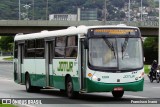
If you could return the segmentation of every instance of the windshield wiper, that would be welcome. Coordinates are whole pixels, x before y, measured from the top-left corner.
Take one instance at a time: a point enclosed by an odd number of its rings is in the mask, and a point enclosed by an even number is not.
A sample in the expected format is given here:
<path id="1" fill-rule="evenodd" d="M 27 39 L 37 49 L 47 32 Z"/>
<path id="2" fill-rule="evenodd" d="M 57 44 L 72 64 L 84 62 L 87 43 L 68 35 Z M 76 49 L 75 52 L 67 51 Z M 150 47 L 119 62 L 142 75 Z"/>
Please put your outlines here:
<path id="1" fill-rule="evenodd" d="M 128 43 L 128 39 L 130 38 L 125 38 L 125 40 L 123 44 L 121 44 L 121 46 L 122 58 L 123 60 L 124 55 L 123 54 L 125 51 Z"/>
<path id="2" fill-rule="evenodd" d="M 111 50 L 112 52 L 113 50 L 114 56 L 115 60 L 116 59 L 116 55 L 115 50 L 113 45 L 113 41 L 111 45 L 110 41 L 106 38 L 103 38 L 105 42 Z"/>

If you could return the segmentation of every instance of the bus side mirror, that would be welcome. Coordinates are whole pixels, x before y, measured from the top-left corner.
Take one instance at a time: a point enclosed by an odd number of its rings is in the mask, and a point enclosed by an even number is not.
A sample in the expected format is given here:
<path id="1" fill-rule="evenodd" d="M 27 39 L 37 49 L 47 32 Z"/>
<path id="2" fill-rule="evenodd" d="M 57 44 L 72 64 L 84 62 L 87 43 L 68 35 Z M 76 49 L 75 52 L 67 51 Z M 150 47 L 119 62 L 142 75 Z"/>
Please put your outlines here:
<path id="1" fill-rule="evenodd" d="M 83 44 L 85 49 L 88 49 L 88 39 L 85 38 Z"/>

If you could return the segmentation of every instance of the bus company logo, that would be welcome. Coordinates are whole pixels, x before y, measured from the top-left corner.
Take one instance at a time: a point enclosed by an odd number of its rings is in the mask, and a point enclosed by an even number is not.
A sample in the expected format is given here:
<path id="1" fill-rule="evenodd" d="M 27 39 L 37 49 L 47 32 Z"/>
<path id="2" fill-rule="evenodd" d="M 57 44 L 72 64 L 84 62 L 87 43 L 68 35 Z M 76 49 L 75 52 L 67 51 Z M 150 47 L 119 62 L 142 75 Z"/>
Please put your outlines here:
<path id="1" fill-rule="evenodd" d="M 59 68 L 58 66 L 57 71 L 62 71 L 73 72 L 73 62 L 64 61 L 60 61 L 59 64 Z"/>
<path id="2" fill-rule="evenodd" d="M 2 104 L 11 104 L 11 99 L 2 99 Z"/>
<path id="3" fill-rule="evenodd" d="M 124 78 L 134 78 L 136 76 L 134 75 L 124 75 L 123 79 Z"/>

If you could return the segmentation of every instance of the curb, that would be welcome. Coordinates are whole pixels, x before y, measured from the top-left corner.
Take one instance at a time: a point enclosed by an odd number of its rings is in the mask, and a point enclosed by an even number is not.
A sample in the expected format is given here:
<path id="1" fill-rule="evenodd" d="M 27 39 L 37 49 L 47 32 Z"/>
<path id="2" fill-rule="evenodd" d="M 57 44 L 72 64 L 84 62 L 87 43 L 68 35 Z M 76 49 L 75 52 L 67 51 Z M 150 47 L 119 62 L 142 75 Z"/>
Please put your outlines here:
<path id="1" fill-rule="evenodd" d="M 14 62 L 12 61 L 0 61 L 0 63 L 8 63 L 12 64 Z"/>

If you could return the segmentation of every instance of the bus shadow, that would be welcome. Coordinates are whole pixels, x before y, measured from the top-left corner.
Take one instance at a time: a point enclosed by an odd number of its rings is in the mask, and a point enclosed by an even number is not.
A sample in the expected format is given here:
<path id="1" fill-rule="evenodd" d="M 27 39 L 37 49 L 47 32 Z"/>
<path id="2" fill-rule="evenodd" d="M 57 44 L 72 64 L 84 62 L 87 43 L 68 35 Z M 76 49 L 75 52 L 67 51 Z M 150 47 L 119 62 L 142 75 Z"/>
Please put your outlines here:
<path id="1" fill-rule="evenodd" d="M 50 89 L 52 90 L 43 90 L 35 92 L 30 93 L 29 97 L 32 99 L 41 100 L 42 100 L 43 103 L 41 104 L 131 104 L 135 101 L 149 101 L 147 100 L 153 101 L 151 100 L 160 102 L 160 98 L 136 98 L 128 97 L 124 96 L 124 97 L 118 99 L 114 98 L 110 93 L 109 95 L 106 91 L 106 95 L 103 91 L 103 93 L 91 93 L 79 94 L 76 98 L 72 99 L 69 99 L 64 92 L 60 92 L 59 90 L 54 90 Z M 24 90 L 18 90 L 16 91 L 21 91 L 21 92 L 29 94 Z M 27 98 L 25 97 L 24 97 L 22 98 Z"/>
<path id="2" fill-rule="evenodd" d="M 106 103 L 113 104 L 130 104 L 131 99 L 129 98 L 122 98 L 124 97 L 117 99 L 115 98 L 110 95 L 109 94 L 108 96 L 106 91 L 106 95 L 98 94 L 97 93 L 95 94 L 96 93 L 79 94 L 75 97 L 77 98 L 71 99 L 67 98 L 67 96 L 65 92 L 61 92 L 58 90 L 42 90 L 39 92 L 33 92 L 36 93 L 44 95 L 52 96 L 56 96 L 56 97 L 55 99 L 54 97 L 49 99 L 51 100 L 51 99 L 54 101 L 52 102 L 53 104 L 55 100 L 56 102 L 56 103 L 64 101 L 66 101 L 62 103 L 70 104 L 74 104 L 72 103 L 77 104 L 108 104 Z M 46 99 L 46 96 L 45 97 Z"/>

